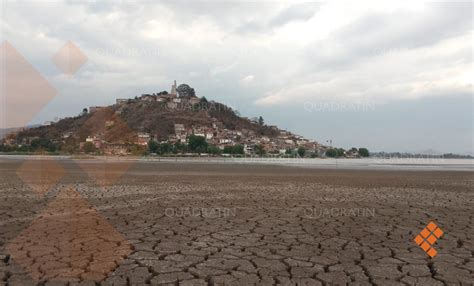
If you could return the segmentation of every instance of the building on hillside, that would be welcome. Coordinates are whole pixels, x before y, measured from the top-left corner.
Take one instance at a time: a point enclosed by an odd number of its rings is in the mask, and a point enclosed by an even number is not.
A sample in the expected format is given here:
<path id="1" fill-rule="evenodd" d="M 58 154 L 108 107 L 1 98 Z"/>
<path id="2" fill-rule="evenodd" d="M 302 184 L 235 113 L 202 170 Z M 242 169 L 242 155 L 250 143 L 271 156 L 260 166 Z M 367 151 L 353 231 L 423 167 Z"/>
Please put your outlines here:
<path id="1" fill-rule="evenodd" d="M 144 94 L 140 97 L 140 100 L 145 101 L 156 101 L 157 96 L 156 95 Z"/>
<path id="2" fill-rule="evenodd" d="M 185 132 L 185 129 L 184 124 L 174 124 L 174 129 L 176 134 L 180 133 Z"/>
<path id="3" fill-rule="evenodd" d="M 205 135 L 206 140 L 210 140 L 214 137 L 214 133 L 210 131 L 207 131 Z"/>
<path id="4" fill-rule="evenodd" d="M 70 131 L 68 132 L 63 133 L 62 137 L 63 139 L 67 139 L 71 137 L 73 134 L 74 133 Z"/>
<path id="5" fill-rule="evenodd" d="M 188 142 L 188 138 L 186 134 L 182 134 L 178 136 L 177 137 L 180 143 L 185 144 L 189 143 Z"/>
<path id="6" fill-rule="evenodd" d="M 228 138 L 220 138 L 219 140 L 219 144 L 228 144 L 232 143 L 232 140 Z"/>
<path id="7" fill-rule="evenodd" d="M 253 144 L 244 144 L 244 150 L 245 154 L 251 154 L 255 153 L 255 145 Z"/>
<path id="8" fill-rule="evenodd" d="M 102 145 L 102 141 L 101 139 L 96 137 L 97 136 L 92 137 L 88 136 L 85 141 L 85 142 L 89 142 L 91 143 L 96 147 L 94 148 L 100 149 Z"/>
<path id="9" fill-rule="evenodd" d="M 100 110 L 105 108 L 106 107 L 98 106 L 90 106 L 89 109 L 89 113 L 92 113 Z"/>
<path id="10" fill-rule="evenodd" d="M 128 102 L 128 99 L 118 98 L 120 99 L 116 99 L 116 104 L 118 105 L 123 104 Z"/>
<path id="11" fill-rule="evenodd" d="M 141 145 L 148 145 L 148 143 L 150 140 L 150 134 L 148 133 L 142 132 L 138 132 L 137 136 L 137 140 L 136 144 Z"/>

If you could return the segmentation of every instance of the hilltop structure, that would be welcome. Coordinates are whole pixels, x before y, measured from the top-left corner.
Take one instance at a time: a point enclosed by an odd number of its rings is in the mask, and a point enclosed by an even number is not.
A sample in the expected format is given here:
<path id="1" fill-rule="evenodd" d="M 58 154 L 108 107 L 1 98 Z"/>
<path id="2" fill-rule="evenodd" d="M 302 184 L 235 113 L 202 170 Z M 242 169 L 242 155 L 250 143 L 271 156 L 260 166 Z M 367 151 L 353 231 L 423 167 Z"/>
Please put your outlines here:
<path id="1" fill-rule="evenodd" d="M 172 96 L 176 97 L 177 95 L 177 87 L 176 80 L 174 80 L 174 83 L 173 83 L 169 94 Z"/>

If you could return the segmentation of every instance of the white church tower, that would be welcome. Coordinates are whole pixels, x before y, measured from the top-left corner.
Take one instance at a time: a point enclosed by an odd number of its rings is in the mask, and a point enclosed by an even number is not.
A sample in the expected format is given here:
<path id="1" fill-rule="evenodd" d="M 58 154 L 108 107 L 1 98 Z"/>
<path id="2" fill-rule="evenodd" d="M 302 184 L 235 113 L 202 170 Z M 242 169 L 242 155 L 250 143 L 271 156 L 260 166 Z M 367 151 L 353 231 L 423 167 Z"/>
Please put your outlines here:
<path id="1" fill-rule="evenodd" d="M 171 88 L 170 95 L 175 96 L 177 95 L 177 89 L 176 91 L 177 86 L 176 81 L 175 79 L 174 82 Z"/>

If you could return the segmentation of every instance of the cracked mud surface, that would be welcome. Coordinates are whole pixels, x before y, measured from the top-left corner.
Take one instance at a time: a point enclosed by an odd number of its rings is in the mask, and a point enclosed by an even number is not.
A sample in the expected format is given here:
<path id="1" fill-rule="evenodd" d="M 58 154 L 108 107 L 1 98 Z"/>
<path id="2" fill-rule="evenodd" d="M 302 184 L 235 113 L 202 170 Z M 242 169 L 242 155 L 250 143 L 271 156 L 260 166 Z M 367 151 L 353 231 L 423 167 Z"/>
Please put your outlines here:
<path id="1" fill-rule="evenodd" d="M 273 166 L 214 164 L 150 163 L 138 162 L 121 169 L 120 162 L 109 162 L 102 168 L 93 168 L 97 162 L 57 161 L 62 170 L 60 179 L 46 191 L 34 192 L 35 188 L 46 184 L 37 178 L 26 183 L 16 172 L 25 161 L 0 159 L 0 285 L 267 285 L 474 285 L 474 196 L 472 172 L 421 172 L 328 170 Z M 435 221 L 445 234 L 433 245 L 439 254 L 431 259 L 412 239 L 431 221 Z M 108 184 L 96 183 L 87 171 L 88 164 L 97 172 L 105 172 L 116 180 Z M 43 176 L 52 176 L 56 168 Z M 127 171 L 120 177 L 119 170 Z"/>

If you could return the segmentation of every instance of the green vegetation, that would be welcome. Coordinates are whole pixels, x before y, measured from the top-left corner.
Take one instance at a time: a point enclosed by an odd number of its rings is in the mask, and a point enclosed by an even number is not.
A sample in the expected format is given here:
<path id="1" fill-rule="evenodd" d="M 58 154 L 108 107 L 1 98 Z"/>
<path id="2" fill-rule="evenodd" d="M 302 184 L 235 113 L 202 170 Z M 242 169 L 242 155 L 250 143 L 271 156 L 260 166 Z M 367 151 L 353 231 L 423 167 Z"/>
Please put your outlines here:
<path id="1" fill-rule="evenodd" d="M 27 144 L 21 144 L 13 146 L 8 145 L 0 144 L 0 152 L 5 152 L 12 153 L 10 152 L 29 153 L 56 153 L 59 149 L 57 144 L 48 139 L 40 138 L 42 139 L 36 138 Z"/>
<path id="2" fill-rule="evenodd" d="M 303 147 L 299 147 L 297 151 L 297 152 L 300 157 L 304 157 L 305 153 L 306 153 L 306 149 Z"/>
<path id="3" fill-rule="evenodd" d="M 52 152 L 56 151 L 57 147 L 56 146 L 51 140 L 43 138 L 39 139 L 33 139 L 30 144 L 30 150 L 33 151 L 38 151 L 40 150 Z"/>
<path id="4" fill-rule="evenodd" d="M 95 145 L 91 142 L 86 142 L 83 147 L 84 152 L 87 154 L 93 153 L 97 151 Z"/>
<path id="5" fill-rule="evenodd" d="M 360 148 L 359 147 L 358 152 L 361 157 L 369 157 L 370 153 L 369 155 L 369 150 L 366 148 Z"/>
<path id="6" fill-rule="evenodd" d="M 326 156 L 328 157 L 335 158 L 339 157 L 343 157 L 345 153 L 345 150 L 342 148 L 331 148 L 326 151 Z"/>
<path id="7" fill-rule="evenodd" d="M 222 152 L 221 151 L 218 147 L 211 145 L 209 145 L 208 148 L 207 153 L 214 155 L 218 155 Z"/>
<path id="8" fill-rule="evenodd" d="M 208 145 L 204 137 L 201 136 L 191 135 L 188 138 L 188 145 L 189 149 L 193 152 L 200 153 L 204 153 L 207 151 Z"/>
<path id="9" fill-rule="evenodd" d="M 234 146 L 225 146 L 223 152 L 225 154 L 238 154 L 243 155 L 244 153 L 244 147 L 241 145 L 238 144 Z"/>
<path id="10" fill-rule="evenodd" d="M 163 143 L 159 145 L 158 153 L 161 154 L 167 154 L 174 153 L 173 150 L 174 150 L 173 145 L 172 145 L 169 143 Z"/>
<path id="11" fill-rule="evenodd" d="M 149 153 L 158 153 L 158 151 L 160 146 L 157 141 L 150 140 L 148 143 L 148 149 Z"/>

